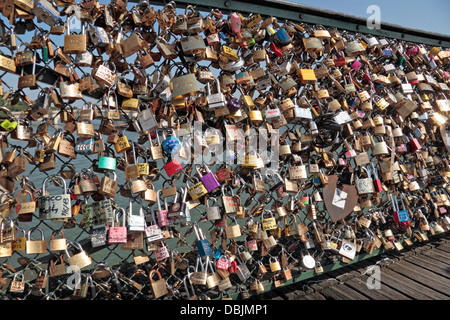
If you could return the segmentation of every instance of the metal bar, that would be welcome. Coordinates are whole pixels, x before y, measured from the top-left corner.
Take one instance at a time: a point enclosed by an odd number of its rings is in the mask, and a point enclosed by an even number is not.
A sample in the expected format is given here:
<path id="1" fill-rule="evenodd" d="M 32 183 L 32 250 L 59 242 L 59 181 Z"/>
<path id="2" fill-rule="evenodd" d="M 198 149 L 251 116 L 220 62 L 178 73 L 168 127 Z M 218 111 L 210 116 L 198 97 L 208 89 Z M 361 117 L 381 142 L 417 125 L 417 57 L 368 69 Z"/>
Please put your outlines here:
<path id="1" fill-rule="evenodd" d="M 212 8 L 217 8 L 224 11 L 224 13 L 230 13 L 235 11 L 245 13 L 261 14 L 263 16 L 271 16 L 292 21 L 321 25 L 329 27 L 334 27 L 352 32 L 358 32 L 407 41 L 450 48 L 450 35 L 440 34 L 401 26 L 389 23 L 381 23 L 381 29 L 369 29 L 367 26 L 367 19 L 362 17 L 314 7 L 281 0 L 238 0 L 177 0 L 175 2 L 178 7 L 184 7 L 188 5 L 194 5 L 199 11 L 208 11 Z M 156 0 L 149 0 L 150 3 L 156 5 L 164 5 L 166 1 Z M 132 2 L 138 2 L 138 0 L 129 0 Z"/>

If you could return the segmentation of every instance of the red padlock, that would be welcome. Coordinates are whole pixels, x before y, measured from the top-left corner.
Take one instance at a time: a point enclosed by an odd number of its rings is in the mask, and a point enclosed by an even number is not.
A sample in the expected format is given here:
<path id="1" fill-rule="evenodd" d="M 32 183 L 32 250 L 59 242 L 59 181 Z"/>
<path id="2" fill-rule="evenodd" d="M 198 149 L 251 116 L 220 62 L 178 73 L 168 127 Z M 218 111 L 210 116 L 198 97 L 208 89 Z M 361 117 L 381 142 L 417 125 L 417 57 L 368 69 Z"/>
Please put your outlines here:
<path id="1" fill-rule="evenodd" d="M 413 153 L 421 149 L 422 148 L 421 145 L 417 139 L 412 136 L 412 134 L 410 134 L 410 138 L 411 138 L 408 144 L 410 148 L 410 152 Z"/>
<path id="2" fill-rule="evenodd" d="M 228 270 L 231 273 L 236 273 L 237 271 L 237 263 L 234 259 L 233 261 L 231 261 L 229 265 Z"/>
<path id="3" fill-rule="evenodd" d="M 183 168 L 178 160 L 179 159 L 175 159 L 165 165 L 164 168 L 164 169 L 169 177 L 182 170 Z"/>
<path id="4" fill-rule="evenodd" d="M 281 49 L 277 47 L 273 42 L 271 45 L 271 49 L 275 55 L 279 56 L 277 57 L 282 57 L 283 55 L 283 53 Z"/>
<path id="5" fill-rule="evenodd" d="M 378 171 L 374 164 L 375 163 L 371 163 L 373 176 L 373 183 L 375 192 L 380 192 L 383 190 L 382 187 L 381 180 L 380 180 L 378 175 Z"/>

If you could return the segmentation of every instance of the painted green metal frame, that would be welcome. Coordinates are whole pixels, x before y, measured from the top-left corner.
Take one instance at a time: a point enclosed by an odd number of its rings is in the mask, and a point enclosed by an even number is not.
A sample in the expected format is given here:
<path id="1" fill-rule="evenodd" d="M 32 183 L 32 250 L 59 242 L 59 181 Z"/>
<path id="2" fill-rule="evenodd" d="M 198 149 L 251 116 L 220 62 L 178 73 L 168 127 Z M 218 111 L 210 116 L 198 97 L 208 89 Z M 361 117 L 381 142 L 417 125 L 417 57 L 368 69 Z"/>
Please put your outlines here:
<path id="1" fill-rule="evenodd" d="M 365 18 L 338 12 L 309 6 L 281 0 L 176 0 L 177 7 L 183 7 L 189 5 L 194 5 L 200 11 L 208 11 L 212 8 L 218 8 L 224 13 L 238 12 L 245 13 L 261 14 L 261 16 L 273 16 L 279 19 L 285 19 L 296 22 L 302 22 L 315 25 L 320 25 L 342 29 L 352 32 L 358 32 L 377 36 L 403 40 L 405 41 L 426 44 L 441 47 L 450 48 L 450 35 L 441 34 L 410 28 L 388 23 L 381 23 L 381 29 L 369 29 L 367 26 L 367 19 Z M 157 5 L 163 5 L 167 2 L 158 0 L 150 0 L 149 3 Z M 129 0 L 132 2 L 138 2 L 138 0 Z"/>

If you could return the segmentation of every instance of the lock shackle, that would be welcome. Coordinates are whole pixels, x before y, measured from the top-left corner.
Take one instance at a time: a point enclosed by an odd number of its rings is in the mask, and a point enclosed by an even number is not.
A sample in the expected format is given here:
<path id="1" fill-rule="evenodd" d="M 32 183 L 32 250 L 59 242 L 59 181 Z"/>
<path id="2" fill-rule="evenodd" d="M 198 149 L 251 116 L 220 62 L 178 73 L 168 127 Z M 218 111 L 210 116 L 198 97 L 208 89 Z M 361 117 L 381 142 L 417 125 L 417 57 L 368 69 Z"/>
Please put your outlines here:
<path id="1" fill-rule="evenodd" d="M 261 172 L 257 170 L 254 170 L 253 173 L 253 177 L 256 178 L 256 176 L 259 180 L 263 180 L 263 178 Z"/>
<path id="2" fill-rule="evenodd" d="M 69 251 L 68 253 L 68 248 L 71 246 L 77 249 L 81 252 L 83 252 L 84 251 L 80 243 L 79 243 L 75 241 L 71 241 L 73 242 L 68 242 L 66 246 L 65 253 L 68 258 L 70 258 Z M 62 259 L 62 256 L 61 257 Z"/>
<path id="3" fill-rule="evenodd" d="M 64 193 L 65 194 L 67 194 L 67 187 L 66 180 L 65 180 L 59 175 L 53 175 L 55 176 L 50 176 L 44 179 L 44 181 L 42 184 L 42 194 L 44 197 L 46 192 L 46 188 L 47 182 L 51 179 L 52 181 L 56 181 L 54 180 L 57 179 L 61 182 L 62 181 L 64 188 L 63 187 Z"/>
<path id="4" fill-rule="evenodd" d="M 207 268 L 205 268 L 205 264 L 203 263 L 202 262 L 202 258 L 199 254 L 196 259 L 195 272 L 199 272 L 198 270 L 198 266 L 200 266 L 202 272 L 205 273 L 207 272 Z"/>
<path id="5" fill-rule="evenodd" d="M 234 197 L 234 192 L 231 186 L 227 184 L 223 184 L 225 185 L 222 185 L 221 189 L 222 193 L 222 196 L 226 196 L 225 192 L 225 188 L 227 188 L 228 186 L 228 188 L 231 192 L 231 196 Z"/>
<path id="6" fill-rule="evenodd" d="M 213 200 L 213 207 L 214 205 L 217 206 L 217 202 L 218 202 L 217 198 L 213 197 L 208 197 L 206 203 L 206 207 L 212 207 L 209 204 L 210 199 L 212 202 Z"/>
<path id="7" fill-rule="evenodd" d="M 0 229 L 3 230 L 4 228 L 4 223 L 5 225 L 7 221 L 11 222 L 10 223 L 10 227 L 14 227 L 14 220 L 13 220 L 10 218 L 7 219 L 7 220 L 5 219 L 2 220 L 0 224 Z"/>
<path id="8" fill-rule="evenodd" d="M 30 195 L 30 199 L 31 201 L 29 202 L 33 201 L 33 195 L 31 191 L 29 190 L 24 189 L 18 193 L 16 197 L 16 202 L 18 203 L 22 203 L 19 200 L 20 195 L 22 195 L 23 198 L 22 198 L 25 202 L 26 200 L 26 195 L 28 194 Z"/>
<path id="9" fill-rule="evenodd" d="M 63 240 L 64 238 L 65 240 L 64 232 L 61 230 L 54 230 L 51 235 L 51 240 L 54 240 L 54 235 L 61 234 Z"/>
<path id="10" fill-rule="evenodd" d="M 13 280 L 11 281 L 18 281 L 16 280 L 19 275 L 21 278 L 21 282 L 22 282 L 26 281 L 24 280 L 24 276 L 23 272 L 16 272 L 13 277 Z"/>
<path id="11" fill-rule="evenodd" d="M 43 231 L 40 228 L 34 227 L 32 228 L 28 231 L 28 236 L 27 234 L 28 241 L 31 241 L 31 233 L 36 230 L 38 230 L 40 232 L 41 236 L 41 241 L 45 240 L 44 239 L 44 235 Z"/>
<path id="12" fill-rule="evenodd" d="M 125 209 L 121 207 L 116 207 L 115 209 L 114 207 L 113 214 L 115 222 L 119 222 L 118 216 L 119 218 L 119 213 L 122 213 L 122 223 L 125 228 L 126 224 L 127 213 Z"/>
<path id="13" fill-rule="evenodd" d="M 237 221 L 236 217 L 232 216 L 226 216 L 229 217 L 232 221 L 233 219 L 233 221 L 235 225 L 239 225 Z"/>
<path id="14" fill-rule="evenodd" d="M 191 298 L 191 292 L 189 290 L 186 280 L 189 280 L 190 288 L 191 286 L 192 296 L 195 296 L 195 290 L 191 282 L 190 277 L 190 273 L 186 275 L 185 275 L 183 279 L 183 284 L 188 297 L 189 298 Z"/>
<path id="15" fill-rule="evenodd" d="M 160 200 L 162 193 L 162 189 L 158 189 L 160 190 L 157 190 L 157 201 L 158 211 L 163 211 L 161 205 L 161 200 Z M 165 210 L 169 210 L 168 209 L 167 199 L 165 198 L 164 198 Z"/>

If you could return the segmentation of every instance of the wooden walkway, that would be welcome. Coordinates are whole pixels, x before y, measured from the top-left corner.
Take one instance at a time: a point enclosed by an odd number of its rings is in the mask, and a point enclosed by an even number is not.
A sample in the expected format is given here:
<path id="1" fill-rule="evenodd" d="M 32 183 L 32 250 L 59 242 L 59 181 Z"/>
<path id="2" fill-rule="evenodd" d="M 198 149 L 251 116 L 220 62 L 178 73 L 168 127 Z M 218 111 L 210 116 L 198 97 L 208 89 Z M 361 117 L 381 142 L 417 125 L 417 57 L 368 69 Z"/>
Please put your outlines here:
<path id="1" fill-rule="evenodd" d="M 379 256 L 359 262 L 314 278 L 285 287 L 281 287 L 253 298 L 260 300 L 450 300 L 450 236 L 448 235 L 420 244 L 412 249 L 405 249 L 399 252 L 395 251 L 390 251 Z M 372 284 L 373 272 L 367 272 L 375 266 L 379 266 L 380 284 L 379 289 L 369 289 L 366 283 Z"/>

